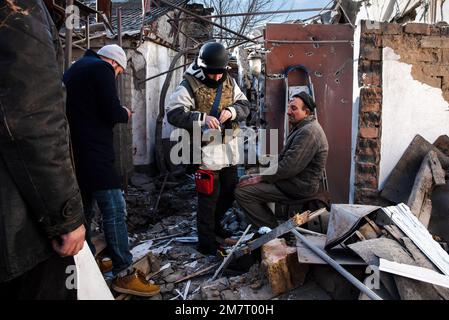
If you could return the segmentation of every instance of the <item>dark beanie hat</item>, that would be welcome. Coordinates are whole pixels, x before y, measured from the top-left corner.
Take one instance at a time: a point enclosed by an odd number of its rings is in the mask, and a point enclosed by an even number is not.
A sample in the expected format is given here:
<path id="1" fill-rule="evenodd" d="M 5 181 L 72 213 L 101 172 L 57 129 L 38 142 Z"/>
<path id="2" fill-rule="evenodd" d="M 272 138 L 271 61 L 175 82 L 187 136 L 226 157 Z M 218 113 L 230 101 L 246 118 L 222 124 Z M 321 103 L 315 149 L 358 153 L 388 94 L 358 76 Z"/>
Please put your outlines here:
<path id="1" fill-rule="evenodd" d="M 313 99 L 310 95 L 303 91 L 293 95 L 292 98 L 295 97 L 300 98 L 308 109 L 313 112 L 315 111 L 316 105 Z"/>

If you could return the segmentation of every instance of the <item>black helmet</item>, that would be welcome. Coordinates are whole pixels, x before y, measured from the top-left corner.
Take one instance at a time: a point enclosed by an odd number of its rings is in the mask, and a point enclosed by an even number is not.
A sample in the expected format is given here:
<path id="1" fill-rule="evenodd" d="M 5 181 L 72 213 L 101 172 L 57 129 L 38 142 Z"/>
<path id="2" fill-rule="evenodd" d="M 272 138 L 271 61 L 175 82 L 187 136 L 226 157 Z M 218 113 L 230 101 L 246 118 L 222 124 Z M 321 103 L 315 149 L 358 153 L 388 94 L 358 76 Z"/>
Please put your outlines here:
<path id="1" fill-rule="evenodd" d="M 203 45 L 200 50 L 197 62 L 198 66 L 204 69 L 206 73 L 213 74 L 223 73 L 226 71 L 226 67 L 228 63 L 228 54 L 225 48 L 222 44 L 215 42 L 208 42 Z"/>

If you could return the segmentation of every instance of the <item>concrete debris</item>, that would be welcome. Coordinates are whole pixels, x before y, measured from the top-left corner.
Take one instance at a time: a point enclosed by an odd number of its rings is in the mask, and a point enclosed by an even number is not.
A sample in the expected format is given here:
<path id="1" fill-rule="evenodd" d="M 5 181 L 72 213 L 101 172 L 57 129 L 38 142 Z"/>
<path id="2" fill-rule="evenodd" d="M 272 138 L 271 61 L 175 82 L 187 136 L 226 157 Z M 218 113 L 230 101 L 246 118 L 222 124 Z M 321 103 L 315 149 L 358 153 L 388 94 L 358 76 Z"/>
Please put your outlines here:
<path id="1" fill-rule="evenodd" d="M 359 293 L 363 286 L 372 287 L 372 279 L 367 271 L 379 265 L 379 257 L 395 263 L 404 263 L 441 273 L 429 259 L 427 249 L 408 236 L 386 212 L 382 206 L 348 205 L 344 204 L 332 206 L 329 222 L 326 227 L 327 235 L 309 231 L 307 222 L 320 215 L 322 211 L 298 213 L 264 235 L 251 233 L 242 238 L 249 226 L 242 211 L 234 206 L 224 215 L 221 225 L 225 231 L 230 232 L 235 242 L 241 238 L 244 245 L 234 246 L 228 242 L 224 252 L 234 252 L 227 259 L 217 256 L 206 256 L 197 251 L 196 202 L 194 182 L 189 178 L 167 185 L 161 195 L 158 212 L 152 211 L 162 182 L 139 174 L 132 177 L 127 197 L 130 243 L 136 267 L 144 271 L 148 279 L 161 286 L 161 292 L 151 300 L 199 300 L 324 299 L 368 299 L 366 295 Z M 426 162 L 431 173 L 429 183 L 437 186 L 426 188 L 423 199 L 432 199 L 432 192 L 436 192 L 435 205 L 431 211 L 426 209 L 428 230 L 434 237 L 426 240 L 446 249 L 449 238 L 448 228 L 441 226 L 448 216 L 440 212 L 448 211 L 446 178 L 437 162 L 442 157 L 428 144 L 420 142 L 427 147 L 425 151 L 415 152 L 413 157 L 402 157 L 401 166 L 405 169 L 410 158 L 417 169 L 412 172 L 417 176 L 420 163 Z M 372 292 L 383 299 L 449 299 L 449 289 L 394 274 L 373 270 L 379 275 L 379 287 Z M 361 286 L 356 287 L 300 242 L 286 241 L 287 236 L 301 224 L 300 232 L 306 235 L 306 239 L 324 251 L 325 247 L 329 256 L 360 282 Z M 399 183 L 404 182 L 405 186 L 395 185 L 406 200 L 412 192 L 414 177 L 402 178 L 406 171 L 397 169 L 394 181 Z M 242 265 L 245 258 L 252 262 L 244 269 L 234 269 L 235 265 Z M 121 294 L 118 299 L 143 299 Z M 220 279 L 212 280 L 211 276 L 219 271 Z M 444 250 L 438 250 L 439 255 L 448 255 Z M 389 187 L 389 199 L 394 190 Z M 219 270 L 224 261 L 227 266 Z M 422 223 L 415 218 L 413 223 Z M 433 225 L 438 234 L 432 232 Z M 420 214 L 425 209 L 421 205 Z M 96 224 L 101 227 L 101 220 Z"/>

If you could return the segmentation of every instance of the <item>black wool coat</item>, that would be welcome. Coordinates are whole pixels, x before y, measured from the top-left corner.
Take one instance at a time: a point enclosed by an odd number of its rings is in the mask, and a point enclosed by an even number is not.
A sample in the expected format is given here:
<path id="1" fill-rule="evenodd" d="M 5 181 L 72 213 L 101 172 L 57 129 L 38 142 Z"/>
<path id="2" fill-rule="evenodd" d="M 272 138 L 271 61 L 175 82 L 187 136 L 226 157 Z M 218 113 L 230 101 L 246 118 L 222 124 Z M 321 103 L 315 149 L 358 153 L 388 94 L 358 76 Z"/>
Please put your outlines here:
<path id="1" fill-rule="evenodd" d="M 64 75 L 63 80 L 67 90 L 67 115 L 70 127 L 74 153 L 76 174 L 82 192 L 90 192 L 108 189 L 120 188 L 121 184 L 114 166 L 113 127 L 117 123 L 126 123 L 128 119 L 127 111 L 122 107 L 118 97 L 114 69 L 110 64 L 104 61 L 92 50 L 87 50 L 84 56 L 70 67 Z"/>

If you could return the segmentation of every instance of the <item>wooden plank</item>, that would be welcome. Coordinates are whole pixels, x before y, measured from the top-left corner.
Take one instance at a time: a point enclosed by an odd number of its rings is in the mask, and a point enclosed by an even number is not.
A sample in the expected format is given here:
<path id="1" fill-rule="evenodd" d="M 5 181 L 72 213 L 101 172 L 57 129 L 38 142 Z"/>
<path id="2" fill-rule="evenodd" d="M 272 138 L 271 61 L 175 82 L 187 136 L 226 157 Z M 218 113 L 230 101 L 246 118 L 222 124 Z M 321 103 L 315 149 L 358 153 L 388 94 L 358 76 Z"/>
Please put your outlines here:
<path id="1" fill-rule="evenodd" d="M 270 232 L 249 243 L 248 245 L 238 250 L 234 253 L 234 257 L 237 258 L 249 253 L 254 250 L 260 247 L 264 244 L 287 233 L 296 227 L 298 227 L 316 218 L 321 215 L 327 211 L 324 207 L 311 213 L 307 211 L 301 214 L 296 214 L 290 219 L 275 228 Z"/>
<path id="2" fill-rule="evenodd" d="M 220 264 L 218 263 L 216 263 L 212 265 L 202 269 L 198 271 L 184 277 L 174 282 L 174 284 L 176 284 L 193 278 L 198 276 L 207 274 L 208 272 L 212 270 Z"/>
<path id="3" fill-rule="evenodd" d="M 403 242 L 402 238 L 406 236 L 405 235 L 396 225 L 384 225 L 384 229 L 397 241 L 401 244 L 403 244 Z"/>
<path id="4" fill-rule="evenodd" d="M 449 257 L 448 253 L 444 251 L 440 245 L 434 240 L 432 236 L 419 220 L 414 216 L 409 207 L 404 204 L 399 204 L 398 206 L 394 206 L 383 208 L 382 209 L 392 220 L 415 244 L 444 274 L 449 275 Z"/>
<path id="5" fill-rule="evenodd" d="M 261 254 L 262 256 L 261 266 L 266 275 L 272 289 L 275 294 L 280 294 L 293 289 L 304 283 L 306 275 L 308 271 L 308 265 L 300 265 L 296 256 L 296 248 L 287 246 L 285 239 L 274 239 L 262 246 Z"/>
<path id="6" fill-rule="evenodd" d="M 441 136 L 437 138 L 433 144 L 436 147 L 445 154 L 445 155 L 449 157 L 449 136 L 447 135 L 441 135 Z"/>
<path id="7" fill-rule="evenodd" d="M 440 162 L 438 158 L 434 152 L 428 152 L 432 155 L 431 156 L 429 160 L 431 170 L 434 184 L 438 186 L 447 184 L 446 183 L 445 178 L 445 171 L 444 171 Z"/>
<path id="8" fill-rule="evenodd" d="M 444 169 L 449 167 L 449 157 L 445 155 L 437 148 L 431 144 L 420 135 L 416 135 L 390 174 L 381 193 L 382 197 L 395 203 L 406 203 L 412 190 L 416 175 L 420 168 L 422 161 L 429 151 L 431 150 L 435 151 Z"/>
<path id="9" fill-rule="evenodd" d="M 445 173 L 442 168 L 435 151 L 430 151 L 425 157 L 416 176 L 412 190 L 407 203 L 411 211 L 423 224 L 427 228 L 429 223 L 432 209 L 431 203 L 429 199 L 434 185 L 436 183 L 441 184 L 441 182 L 445 183 Z"/>
<path id="10" fill-rule="evenodd" d="M 441 274 L 432 270 L 426 268 L 399 263 L 380 258 L 379 270 L 385 272 L 401 276 L 444 287 L 449 288 L 449 276 Z"/>

